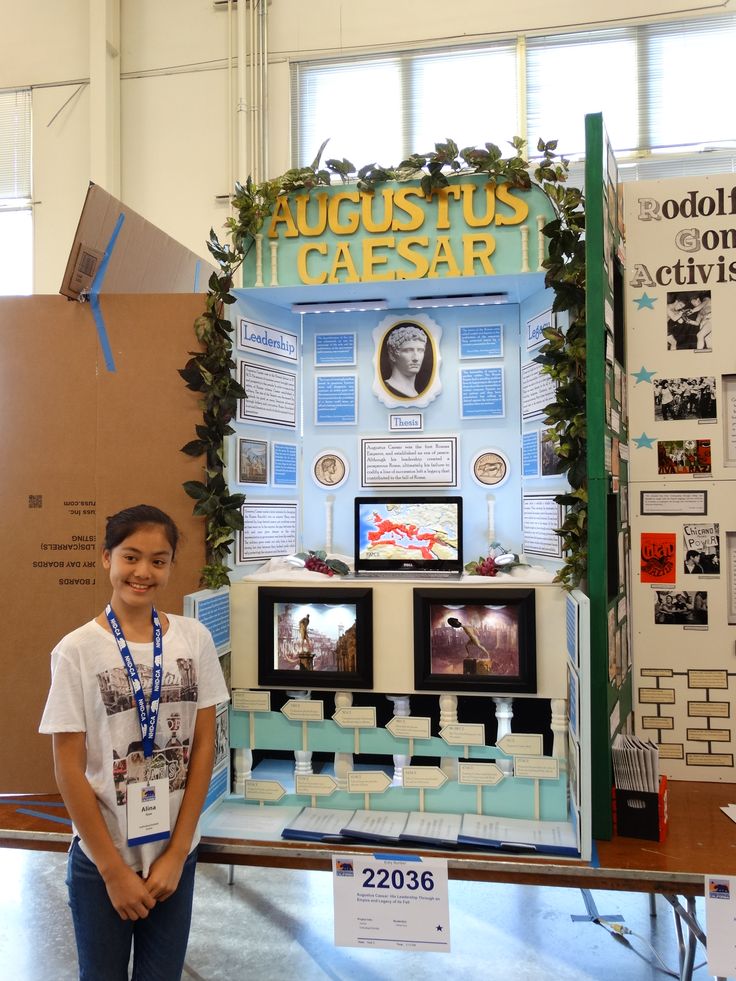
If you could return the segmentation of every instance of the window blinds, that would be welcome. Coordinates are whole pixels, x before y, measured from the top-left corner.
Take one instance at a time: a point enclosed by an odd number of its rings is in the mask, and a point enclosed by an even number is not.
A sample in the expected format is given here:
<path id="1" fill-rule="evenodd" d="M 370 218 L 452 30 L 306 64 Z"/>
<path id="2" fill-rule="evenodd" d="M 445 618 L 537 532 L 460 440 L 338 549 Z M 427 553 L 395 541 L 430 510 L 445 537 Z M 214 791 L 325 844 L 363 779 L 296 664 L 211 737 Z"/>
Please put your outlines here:
<path id="1" fill-rule="evenodd" d="M 326 156 L 348 157 L 357 167 L 370 162 L 395 163 L 411 152 L 426 152 L 437 142 L 451 136 L 461 147 L 493 140 L 499 143 L 517 134 L 527 137 L 532 155 L 539 139 L 557 139 L 560 151 L 572 157 L 584 151 L 584 114 L 602 111 L 608 134 L 620 160 L 636 159 L 640 174 L 689 172 L 691 166 L 708 172 L 717 160 L 706 160 L 702 150 L 736 150 L 736 118 L 729 75 L 736 44 L 736 15 L 719 13 L 711 17 L 525 38 L 525 63 L 518 65 L 516 38 L 486 47 L 468 46 L 333 62 L 308 62 L 292 64 L 294 164 L 309 164 L 322 141 L 330 136 Z M 720 166 L 730 169 L 731 155 L 719 156 Z M 640 158 L 661 157 L 661 162 L 647 166 Z"/>
<path id="2" fill-rule="evenodd" d="M 31 95 L 30 88 L 16 91 L 0 92 L 0 207 L 26 206 L 30 203 L 31 193 Z"/>

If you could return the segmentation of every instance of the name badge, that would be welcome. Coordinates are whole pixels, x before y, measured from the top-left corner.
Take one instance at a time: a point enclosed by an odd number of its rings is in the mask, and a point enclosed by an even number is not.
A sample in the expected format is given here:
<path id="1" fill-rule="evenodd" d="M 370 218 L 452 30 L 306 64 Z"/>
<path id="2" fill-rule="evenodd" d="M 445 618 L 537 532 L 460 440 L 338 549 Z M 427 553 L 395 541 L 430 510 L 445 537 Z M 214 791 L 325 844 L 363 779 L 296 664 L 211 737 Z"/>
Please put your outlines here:
<path id="1" fill-rule="evenodd" d="M 153 780 L 127 784 L 127 811 L 128 845 L 133 846 L 170 838 L 169 792 L 168 777 Z"/>

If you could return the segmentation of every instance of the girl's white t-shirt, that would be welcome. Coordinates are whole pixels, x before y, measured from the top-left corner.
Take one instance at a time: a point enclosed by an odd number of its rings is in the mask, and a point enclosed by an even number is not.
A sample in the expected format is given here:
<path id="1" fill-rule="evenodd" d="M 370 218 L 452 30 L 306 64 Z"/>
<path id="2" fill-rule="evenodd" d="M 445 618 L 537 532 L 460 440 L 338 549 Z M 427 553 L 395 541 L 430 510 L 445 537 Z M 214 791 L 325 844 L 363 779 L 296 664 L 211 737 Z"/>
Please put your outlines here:
<path id="1" fill-rule="evenodd" d="M 151 863 L 166 849 L 166 839 L 129 848 L 127 840 L 126 784 L 146 779 L 139 718 L 128 675 L 113 634 L 93 620 L 65 636 L 51 653 L 52 683 L 39 728 L 40 733 L 86 732 L 87 759 L 86 776 L 95 793 L 114 844 L 128 865 L 147 876 Z M 169 776 L 171 830 L 175 825 L 186 782 L 189 754 L 198 710 L 227 701 L 229 696 L 209 630 L 195 619 L 168 614 L 169 626 L 163 637 L 163 681 L 153 757 L 149 762 L 151 779 Z M 148 706 L 152 684 L 153 642 L 128 644 L 139 675 Z M 79 844 L 91 860 L 83 838 Z M 200 840 L 198 828 L 191 848 Z"/>

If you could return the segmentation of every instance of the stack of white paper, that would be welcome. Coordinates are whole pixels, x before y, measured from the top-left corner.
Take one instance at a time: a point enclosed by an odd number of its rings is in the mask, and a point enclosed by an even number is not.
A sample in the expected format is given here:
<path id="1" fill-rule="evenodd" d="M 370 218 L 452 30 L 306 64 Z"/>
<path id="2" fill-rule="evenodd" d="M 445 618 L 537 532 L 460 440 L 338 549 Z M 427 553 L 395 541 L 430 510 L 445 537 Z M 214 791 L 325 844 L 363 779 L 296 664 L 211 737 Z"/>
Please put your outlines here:
<path id="1" fill-rule="evenodd" d="M 281 832 L 283 838 L 290 840 L 321 841 L 327 838 L 340 837 L 343 825 L 352 818 L 354 812 L 350 810 L 344 810 L 321 808 L 303 807 L 295 818 L 291 820 Z"/>
<path id="2" fill-rule="evenodd" d="M 408 812 L 403 811 L 399 812 L 363 810 L 356 810 L 348 821 L 344 823 L 341 832 L 344 836 L 371 841 L 398 841 L 406 825 L 409 816 Z"/>
<path id="3" fill-rule="evenodd" d="M 520 851 L 533 851 L 572 856 L 579 856 L 579 846 L 575 830 L 568 822 L 538 821 L 472 814 L 464 814 L 461 831 L 458 838 L 459 844 L 464 844 Z"/>
<path id="4" fill-rule="evenodd" d="M 650 740 L 643 740 L 631 735 L 617 734 L 612 747 L 612 756 L 615 784 L 618 789 L 645 792 L 657 793 L 659 789 L 659 762 L 657 746 Z"/>

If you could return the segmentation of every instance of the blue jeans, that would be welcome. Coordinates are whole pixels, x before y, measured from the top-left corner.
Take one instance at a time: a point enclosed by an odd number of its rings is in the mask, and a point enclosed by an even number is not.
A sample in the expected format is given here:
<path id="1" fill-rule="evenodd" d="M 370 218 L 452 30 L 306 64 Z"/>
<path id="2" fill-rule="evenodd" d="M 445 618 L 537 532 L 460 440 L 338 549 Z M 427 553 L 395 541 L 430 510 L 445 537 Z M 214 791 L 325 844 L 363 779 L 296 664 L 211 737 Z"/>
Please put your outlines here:
<path id="1" fill-rule="evenodd" d="M 191 918 L 196 860 L 196 848 L 191 852 L 184 865 L 177 890 L 169 899 L 157 903 L 146 918 L 133 921 L 121 919 L 111 903 L 103 880 L 94 864 L 84 854 L 75 837 L 69 853 L 66 879 L 78 953 L 80 981 L 128 981 L 128 967 L 132 945 L 133 951 L 132 981 L 180 981 L 183 969 Z"/>

